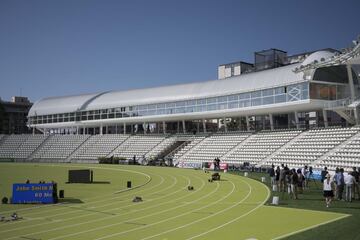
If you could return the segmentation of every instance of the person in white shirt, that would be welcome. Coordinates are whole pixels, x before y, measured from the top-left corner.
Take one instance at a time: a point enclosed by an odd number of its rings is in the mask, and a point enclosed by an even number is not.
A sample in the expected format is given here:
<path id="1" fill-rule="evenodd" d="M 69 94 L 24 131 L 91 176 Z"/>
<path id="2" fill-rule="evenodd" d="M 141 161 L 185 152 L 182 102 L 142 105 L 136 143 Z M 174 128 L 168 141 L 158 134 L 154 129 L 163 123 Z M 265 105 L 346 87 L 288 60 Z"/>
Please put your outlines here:
<path id="1" fill-rule="evenodd" d="M 349 172 L 344 178 L 345 186 L 346 190 L 345 188 L 345 193 L 346 195 L 345 200 L 351 202 L 352 200 L 352 188 L 355 182 L 355 180 L 354 176 L 351 175 L 351 172 Z"/>
<path id="2" fill-rule="evenodd" d="M 326 207 L 329 207 L 334 196 L 333 187 L 333 181 L 330 176 L 330 174 L 328 174 L 327 173 L 326 178 L 323 183 L 323 195 L 325 198 L 326 203 Z"/>

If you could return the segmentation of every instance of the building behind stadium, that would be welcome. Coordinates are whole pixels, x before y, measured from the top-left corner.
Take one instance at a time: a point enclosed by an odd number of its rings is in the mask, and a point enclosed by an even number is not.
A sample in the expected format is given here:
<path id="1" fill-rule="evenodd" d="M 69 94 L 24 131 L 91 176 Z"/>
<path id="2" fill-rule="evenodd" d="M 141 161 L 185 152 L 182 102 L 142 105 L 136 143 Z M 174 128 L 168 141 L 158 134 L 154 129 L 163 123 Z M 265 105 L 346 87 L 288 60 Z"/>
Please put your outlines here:
<path id="1" fill-rule="evenodd" d="M 310 128 L 314 126 L 347 125 L 354 125 L 359 123 L 358 107 L 359 103 L 360 46 L 358 38 L 351 46 L 340 51 L 329 48 L 289 56 L 284 50 L 272 49 L 255 52 L 253 63 L 239 61 L 218 66 L 218 79 L 208 81 L 148 88 L 119 91 L 110 91 L 59 97 L 48 97 L 35 102 L 28 114 L 28 128 L 46 133 L 79 134 L 136 133 L 154 133 L 226 131 L 237 130 L 246 131 L 267 129 L 272 130 L 282 128 Z"/>

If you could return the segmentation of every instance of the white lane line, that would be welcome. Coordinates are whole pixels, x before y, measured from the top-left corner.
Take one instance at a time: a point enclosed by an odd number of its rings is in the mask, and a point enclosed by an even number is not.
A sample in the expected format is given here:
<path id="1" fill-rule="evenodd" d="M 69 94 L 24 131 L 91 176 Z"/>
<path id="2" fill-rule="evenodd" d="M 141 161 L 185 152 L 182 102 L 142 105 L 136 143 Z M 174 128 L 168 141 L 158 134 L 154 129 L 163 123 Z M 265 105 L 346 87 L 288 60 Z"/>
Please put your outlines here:
<path id="1" fill-rule="evenodd" d="M 30 236 L 36 234 L 44 233 L 53 231 L 60 230 L 72 227 L 99 221 L 106 220 L 130 214 L 144 210 L 149 209 L 156 207 L 160 205 L 166 204 L 171 202 L 174 201 L 173 198 L 172 200 L 165 202 L 152 206 L 137 210 L 130 212 L 125 213 L 121 215 L 106 217 L 94 220 L 83 222 L 76 224 L 71 224 L 60 227 L 38 232 L 35 232 L 24 235 L 19 235 L 8 238 L 6 239 L 13 239 L 19 237 Z M 178 192 L 183 190 L 183 189 L 187 187 L 183 187 L 176 191 L 163 196 L 155 199 L 152 200 L 154 200 L 158 199 L 165 198 Z M 205 182 L 201 179 L 199 178 L 203 184 L 202 183 L 202 187 L 197 191 L 199 191 L 205 186 Z M 187 195 L 182 196 L 184 197 L 178 198 L 180 199 L 184 198 L 192 194 L 196 193 L 196 190 L 192 193 Z M 116 210 L 124 208 L 125 206 L 122 206 L 117 208 L 111 209 L 107 209 L 110 210 Z M 80 216 L 81 217 L 92 215 L 96 215 L 94 214 L 89 214 Z M 135 206 L 132 204 L 130 205 L 130 204 L 126 206 L 133 206 Z M 75 218 L 71 218 L 71 220 L 77 218 L 79 217 L 73 217 Z M 143 204 L 141 203 L 140 203 L 136 205 Z M 190 180 L 189 180 L 187 185 L 188 185 Z M 41 225 L 45 225 L 46 223 L 45 223 Z M 49 224 L 51 224 L 52 223 L 47 223 Z M 160 190 L 163 191 L 163 190 L 164 189 Z"/>
<path id="2" fill-rule="evenodd" d="M 250 196 L 252 192 L 252 188 L 247 182 L 240 179 L 242 182 L 246 183 L 247 187 L 249 188 L 249 192 L 245 197 L 245 198 L 229 207 L 224 209 L 209 216 L 204 217 L 191 222 L 192 223 L 190 223 L 173 228 L 166 231 L 162 231 L 161 233 L 146 237 L 141 239 L 142 240 L 149 239 L 165 234 L 182 228 L 190 226 L 201 221 L 203 221 L 209 218 L 213 218 L 213 217 L 222 213 L 242 203 Z"/>
<path id="3" fill-rule="evenodd" d="M 49 223 L 43 223 L 33 224 L 21 227 L 14 228 L 0 231 L 0 233 L 4 233 L 7 232 L 20 230 L 30 228 L 32 228 L 36 226 L 41 226 L 49 224 L 52 224 L 52 222 L 47 222 Z M 59 216 L 67 215 L 68 214 L 72 214 L 78 212 L 82 212 L 87 209 L 82 209 L 84 210 L 72 210 L 74 211 L 69 210 L 69 212 L 62 213 L 49 216 L 48 218 L 53 218 Z M 99 213 L 91 213 L 89 214 L 81 214 L 75 217 L 72 217 L 63 219 L 63 221 L 66 221 L 75 219 L 87 216 L 95 215 Z M 167 190 L 168 188 L 172 188 L 177 183 L 177 179 L 174 177 L 172 177 L 176 180 L 174 180 L 174 184 L 169 187 L 166 188 L 161 190 L 162 191 L 154 192 L 157 193 L 162 192 Z M 113 204 L 102 205 L 98 207 L 94 207 L 92 210 L 96 208 L 103 207 L 105 206 L 119 204 L 117 203 L 111 203 Z M 127 204 L 129 205 L 124 205 L 120 207 L 123 208 L 129 206 L 133 206 L 133 204 Z M 158 184 L 157 187 L 161 185 L 164 181 L 164 179 L 163 177 L 161 183 Z M 107 211 L 120 209 L 118 208 L 114 208 L 112 209 L 107 209 Z M 159 197 L 152 200 L 154 200 L 165 197 L 163 196 L 161 197 Z M 23 222 L 25 221 L 20 221 Z"/>
<path id="4" fill-rule="evenodd" d="M 216 204 L 220 202 L 228 197 L 234 192 L 235 188 L 234 182 L 230 181 L 233 187 L 231 191 L 226 195 L 222 198 L 212 203 L 196 209 L 192 209 L 191 211 L 188 211 L 178 215 L 168 218 L 163 219 L 163 220 L 146 225 L 141 227 L 135 228 L 125 231 L 112 234 L 103 236 L 104 237 L 97 238 L 94 240 L 99 240 L 106 239 L 108 238 L 117 236 L 131 232 L 153 226 L 176 218 L 190 214 L 195 211 L 198 211 L 208 207 Z M 143 218 L 144 217 L 140 217 L 142 218 L 132 219 L 132 221 L 135 220 Z M 122 223 L 116 223 L 118 224 L 113 224 L 115 225 L 124 224 Z M 199 199 L 194 201 L 195 202 L 203 198 L 203 197 Z M 217 189 L 219 185 L 219 184 L 217 181 Z M 163 212 L 167 211 L 166 209 L 165 211 L 161 211 Z M 152 214 L 152 215 L 156 215 L 157 213 L 156 214 Z"/>
<path id="5" fill-rule="evenodd" d="M 217 230 L 226 226 L 246 216 L 247 216 L 265 204 L 268 199 L 270 195 L 270 192 L 268 188 L 264 185 L 262 185 L 266 188 L 267 192 L 267 196 L 264 201 L 251 210 L 235 218 L 230 221 L 224 223 L 216 227 L 197 235 L 196 235 L 186 239 L 188 240 L 193 239 L 207 234 Z M 233 207 L 229 207 L 227 208 L 222 211 L 227 210 L 232 208 L 236 206 L 231 206 Z M 245 181 L 247 185 L 251 188 L 250 184 Z M 241 203 L 237 204 L 238 205 Z"/>
<path id="6" fill-rule="evenodd" d="M 73 233 L 65 235 L 62 235 L 55 238 L 49 239 L 50 240 L 60 239 L 63 238 L 78 235 L 83 233 L 87 233 L 92 231 L 96 231 L 102 229 L 104 229 L 110 227 L 114 225 L 118 225 L 124 223 L 122 222 L 114 224 L 113 224 L 95 228 L 93 229 L 87 230 L 80 232 Z M 147 217 L 159 214 L 163 212 L 169 211 L 175 209 L 188 204 L 184 204 L 182 205 L 176 205 L 178 206 L 170 209 L 166 209 L 162 211 L 154 213 L 153 213 L 137 218 L 126 220 L 128 223 L 128 221 L 132 221 Z M 212 194 L 217 191 L 218 187 L 216 189 L 206 195 L 201 198 L 204 198 L 209 196 Z M 195 191 L 190 194 L 186 195 L 175 200 L 181 199 L 187 197 L 196 193 L 196 191 Z M 202 187 L 197 190 L 199 192 L 205 185 L 205 183 L 202 179 Z M 174 200 L 169 200 L 171 201 L 167 201 L 166 203 L 174 202 Z M 138 212 L 143 210 L 145 209 L 141 209 L 138 211 L 135 212 Z M 149 209 L 154 208 L 154 206 L 150 207 L 149 208 Z M 157 204 L 160 205 L 164 205 L 162 204 Z M 132 211 L 133 214 L 135 211 L 133 213 Z"/>
<path id="7" fill-rule="evenodd" d="M 310 226 L 302 229 L 285 234 L 274 238 L 271 240 L 276 240 L 291 236 L 292 235 L 306 231 L 320 226 L 325 225 L 329 223 L 334 222 L 347 217 L 352 216 L 347 214 L 343 216 L 341 216 L 339 217 L 322 223 Z"/>

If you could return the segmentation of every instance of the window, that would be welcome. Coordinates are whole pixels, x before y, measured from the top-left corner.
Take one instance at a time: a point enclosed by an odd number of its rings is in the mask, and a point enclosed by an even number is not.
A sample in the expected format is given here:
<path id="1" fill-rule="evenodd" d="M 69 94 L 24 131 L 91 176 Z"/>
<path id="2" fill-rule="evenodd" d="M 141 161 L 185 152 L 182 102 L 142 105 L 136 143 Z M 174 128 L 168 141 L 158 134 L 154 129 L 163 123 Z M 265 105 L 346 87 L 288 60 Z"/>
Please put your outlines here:
<path id="1" fill-rule="evenodd" d="M 156 105 L 154 104 L 150 104 L 152 105 L 148 105 L 148 110 L 152 110 L 156 109 Z"/>
<path id="2" fill-rule="evenodd" d="M 175 103 L 166 103 L 166 108 L 174 108 L 175 107 Z"/>
<path id="3" fill-rule="evenodd" d="M 275 103 L 279 103 L 286 102 L 286 94 L 281 94 L 283 95 L 276 95 L 275 98 Z"/>
<path id="4" fill-rule="evenodd" d="M 273 104 L 274 102 L 274 97 L 272 96 L 270 97 L 264 97 L 263 99 L 263 103 L 264 105 L 269 104 Z"/>
<path id="5" fill-rule="evenodd" d="M 186 101 L 186 106 L 191 106 L 196 105 L 196 101 L 194 100 L 189 100 L 191 101 Z"/>
<path id="6" fill-rule="evenodd" d="M 280 94 L 286 93 L 285 92 L 285 87 L 278 87 L 280 88 L 275 88 L 274 91 L 275 91 L 275 95 Z"/>
<path id="7" fill-rule="evenodd" d="M 183 101 L 179 102 L 176 102 L 176 107 L 184 107 L 185 106 L 185 102 Z"/>
<path id="8" fill-rule="evenodd" d="M 212 111 L 217 110 L 217 105 L 215 104 L 211 104 L 206 106 L 207 111 Z"/>
<path id="9" fill-rule="evenodd" d="M 243 93 L 239 95 L 239 99 L 249 99 L 250 97 L 250 93 Z"/>
<path id="10" fill-rule="evenodd" d="M 195 102 L 197 102 L 197 105 L 201 105 L 206 104 L 206 100 L 204 99 L 199 99 Z"/>
<path id="11" fill-rule="evenodd" d="M 161 109 L 165 108 L 165 104 L 163 103 L 161 104 L 157 104 L 156 108 L 157 106 L 157 109 Z"/>
<path id="12" fill-rule="evenodd" d="M 261 97 L 261 91 L 256 91 L 251 93 L 251 98 L 257 98 Z"/>
<path id="13" fill-rule="evenodd" d="M 221 96 L 223 97 L 218 97 L 217 101 L 218 103 L 227 102 L 227 96 Z"/>
<path id="14" fill-rule="evenodd" d="M 270 96 L 274 95 L 274 89 L 267 89 L 262 91 L 262 96 Z"/>
<path id="15" fill-rule="evenodd" d="M 229 102 L 228 107 L 229 109 L 238 108 L 239 106 L 238 102 Z"/>
<path id="16" fill-rule="evenodd" d="M 228 101 L 237 101 L 238 99 L 238 95 L 232 95 L 228 96 Z"/>
<path id="17" fill-rule="evenodd" d="M 207 104 L 213 103 L 216 103 L 217 102 L 217 98 L 210 98 L 206 99 L 206 101 Z"/>

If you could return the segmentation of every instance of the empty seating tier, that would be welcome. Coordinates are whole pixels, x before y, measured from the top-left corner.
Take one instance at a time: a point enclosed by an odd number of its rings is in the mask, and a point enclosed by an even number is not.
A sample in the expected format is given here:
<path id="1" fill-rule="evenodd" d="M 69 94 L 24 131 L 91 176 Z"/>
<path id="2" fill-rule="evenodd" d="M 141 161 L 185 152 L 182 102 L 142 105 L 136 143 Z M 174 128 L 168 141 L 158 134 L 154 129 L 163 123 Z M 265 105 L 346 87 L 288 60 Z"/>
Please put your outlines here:
<path id="1" fill-rule="evenodd" d="M 261 132 L 257 134 L 252 135 L 244 144 L 240 144 L 232 153 L 225 157 L 224 161 L 230 163 L 242 163 L 257 164 L 272 154 L 281 147 L 301 133 L 300 130 L 292 131 L 266 132 Z"/>
<path id="2" fill-rule="evenodd" d="M 40 161 L 48 161 L 59 160 L 60 163 L 67 159 L 70 155 L 72 153 L 91 136 L 87 135 L 53 135 L 49 136 L 48 140 L 43 144 L 41 148 L 39 148 L 32 158 L 35 160 L 37 159 Z"/>
<path id="3" fill-rule="evenodd" d="M 166 138 L 166 136 L 162 135 L 135 135 L 130 137 L 125 141 L 111 153 L 109 155 L 116 157 L 122 157 L 128 159 L 132 158 L 134 156 L 138 157 L 142 157 L 144 156 L 150 151 L 154 148 Z"/>
<path id="4" fill-rule="evenodd" d="M 6 159 L 7 158 L 13 158 L 14 153 L 19 149 L 19 147 L 32 135 L 8 135 L 10 136 L 6 136 L 1 140 L 2 144 L 0 146 L 0 158 Z"/>
<path id="5" fill-rule="evenodd" d="M 287 146 L 276 154 L 272 158 L 268 160 L 267 165 L 273 164 L 277 165 L 282 164 L 286 164 L 290 166 L 297 167 L 307 165 L 311 165 L 323 155 L 354 135 L 359 131 L 354 128 L 328 128 L 326 129 L 318 129 L 310 130 L 306 132 L 295 141 Z"/>
<path id="6" fill-rule="evenodd" d="M 347 169 L 360 166 L 360 126 L 350 128 L 337 128 L 315 129 L 307 131 L 298 130 L 266 131 L 256 133 L 238 132 L 188 135 L 184 134 L 170 135 L 123 135 L 119 134 L 91 135 L 0 135 L 0 158 L 4 161 L 12 160 L 50 162 L 95 162 L 100 157 L 119 157 L 130 159 L 134 157 L 150 159 L 160 157 L 172 156 L 174 165 L 182 161 L 195 162 L 210 162 L 217 158 L 226 163 L 233 164 L 242 164 L 246 162 L 252 165 L 264 166 L 286 164 L 290 167 L 300 167 L 307 165 L 322 168 L 326 166 L 331 170 L 337 167 L 343 167 Z"/>
<path id="7" fill-rule="evenodd" d="M 178 160 L 184 161 L 207 162 L 211 162 L 217 157 L 223 160 L 222 157 L 240 143 L 247 138 L 251 134 L 247 133 L 234 133 L 230 134 L 215 134 L 208 137 L 195 146 L 184 155 Z"/>
<path id="8" fill-rule="evenodd" d="M 91 137 L 87 142 L 82 145 L 72 158 L 72 159 L 81 160 L 95 160 L 99 158 L 100 157 L 104 157 L 108 156 L 111 152 L 121 144 L 128 138 L 129 138 L 129 135 L 112 134 L 109 134 L 105 135 L 97 135 L 91 136 Z"/>

